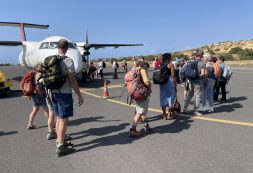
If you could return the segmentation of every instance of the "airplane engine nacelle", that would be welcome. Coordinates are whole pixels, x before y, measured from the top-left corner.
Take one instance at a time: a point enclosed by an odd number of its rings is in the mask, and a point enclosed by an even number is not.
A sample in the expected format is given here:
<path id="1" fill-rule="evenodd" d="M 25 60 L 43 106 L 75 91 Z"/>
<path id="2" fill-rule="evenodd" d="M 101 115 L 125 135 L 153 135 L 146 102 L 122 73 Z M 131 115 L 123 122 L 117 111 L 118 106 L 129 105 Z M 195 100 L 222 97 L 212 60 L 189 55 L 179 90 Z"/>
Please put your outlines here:
<path id="1" fill-rule="evenodd" d="M 85 56 L 90 55 L 90 52 L 88 51 L 84 51 L 83 54 Z"/>

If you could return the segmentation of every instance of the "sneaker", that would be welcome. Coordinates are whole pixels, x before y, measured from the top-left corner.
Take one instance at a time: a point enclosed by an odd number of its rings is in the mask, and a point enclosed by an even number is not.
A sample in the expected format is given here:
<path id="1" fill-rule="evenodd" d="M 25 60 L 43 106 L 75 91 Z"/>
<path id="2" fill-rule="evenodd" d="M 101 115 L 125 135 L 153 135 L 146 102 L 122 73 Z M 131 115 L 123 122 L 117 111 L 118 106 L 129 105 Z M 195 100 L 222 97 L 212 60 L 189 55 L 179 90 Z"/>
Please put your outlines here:
<path id="1" fill-rule="evenodd" d="M 48 132 L 47 136 L 47 140 L 56 139 L 57 138 L 57 134 L 53 131 L 49 132 Z"/>
<path id="2" fill-rule="evenodd" d="M 208 110 L 209 113 L 214 112 L 214 108 L 212 107 L 211 106 Z"/>
<path id="3" fill-rule="evenodd" d="M 34 125 L 29 125 L 25 128 L 28 130 L 36 129 L 38 128 Z"/>
<path id="4" fill-rule="evenodd" d="M 193 115 L 194 113 L 194 116 L 199 116 L 204 115 L 202 113 L 198 111 L 194 111 Z"/>
<path id="5" fill-rule="evenodd" d="M 140 137 L 142 135 L 141 132 L 140 132 L 135 129 L 130 129 L 129 136 L 130 137 Z"/>
<path id="6" fill-rule="evenodd" d="M 64 141 L 68 141 L 72 140 L 72 137 L 69 135 L 65 135 Z"/>
<path id="7" fill-rule="evenodd" d="M 59 157 L 63 156 L 63 155 L 67 154 L 72 151 L 74 151 L 73 146 L 69 146 L 62 144 L 64 145 L 62 145 L 58 147 L 57 146 L 56 152 L 56 156 Z"/>
<path id="8" fill-rule="evenodd" d="M 206 111 L 208 109 L 204 106 L 200 105 L 198 111 Z"/>
<path id="9" fill-rule="evenodd" d="M 144 125 L 144 129 L 145 133 L 150 133 L 151 131 L 151 129 L 149 125 L 146 125 L 145 127 Z"/>
<path id="10" fill-rule="evenodd" d="M 72 141 L 64 141 L 64 145 L 69 146 L 73 146 L 75 145 L 70 142 Z M 58 142 L 56 140 L 56 148 L 58 146 Z"/>

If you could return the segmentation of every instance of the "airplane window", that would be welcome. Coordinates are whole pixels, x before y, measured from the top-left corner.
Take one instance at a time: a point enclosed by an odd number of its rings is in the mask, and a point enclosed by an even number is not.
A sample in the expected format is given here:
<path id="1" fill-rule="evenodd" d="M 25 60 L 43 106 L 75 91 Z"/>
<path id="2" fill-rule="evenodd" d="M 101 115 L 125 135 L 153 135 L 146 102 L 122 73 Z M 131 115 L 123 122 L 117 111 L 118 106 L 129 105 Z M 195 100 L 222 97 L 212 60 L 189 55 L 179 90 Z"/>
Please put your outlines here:
<path id="1" fill-rule="evenodd" d="M 50 42 L 50 49 L 54 49 L 57 48 L 58 42 Z M 69 48 L 75 49 L 76 48 L 74 44 L 70 43 L 68 45 Z"/>
<path id="2" fill-rule="evenodd" d="M 48 44 L 48 42 L 44 42 L 43 44 L 42 42 L 39 48 L 40 49 L 48 49 L 49 42 Z"/>
<path id="3" fill-rule="evenodd" d="M 54 49 L 57 48 L 58 43 L 56 42 L 50 42 L 50 49 Z"/>

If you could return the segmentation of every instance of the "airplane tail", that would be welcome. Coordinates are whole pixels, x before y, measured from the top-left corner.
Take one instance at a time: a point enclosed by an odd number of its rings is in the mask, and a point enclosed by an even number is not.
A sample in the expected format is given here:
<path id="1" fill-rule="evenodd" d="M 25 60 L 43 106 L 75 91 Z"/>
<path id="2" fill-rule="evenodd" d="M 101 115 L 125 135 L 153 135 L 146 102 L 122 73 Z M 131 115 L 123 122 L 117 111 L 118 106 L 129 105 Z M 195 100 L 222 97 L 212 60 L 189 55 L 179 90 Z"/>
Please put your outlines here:
<path id="1" fill-rule="evenodd" d="M 21 39 L 21 41 L 26 41 L 26 37 L 24 28 L 26 27 L 29 28 L 46 29 L 48 29 L 49 25 L 42 25 L 36 24 L 24 23 L 20 22 L 22 23 L 10 22 L 0 22 L 0 26 L 7 26 L 16 27 L 20 27 Z"/>

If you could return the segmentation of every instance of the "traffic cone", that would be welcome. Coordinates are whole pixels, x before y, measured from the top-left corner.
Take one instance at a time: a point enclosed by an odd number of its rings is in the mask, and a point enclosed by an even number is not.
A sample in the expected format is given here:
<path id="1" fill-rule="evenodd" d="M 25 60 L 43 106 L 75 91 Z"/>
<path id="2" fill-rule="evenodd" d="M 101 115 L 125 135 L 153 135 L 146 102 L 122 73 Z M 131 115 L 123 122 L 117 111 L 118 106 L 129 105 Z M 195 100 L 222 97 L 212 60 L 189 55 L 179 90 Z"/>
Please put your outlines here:
<path id="1" fill-rule="evenodd" d="M 108 81 L 104 80 L 104 88 L 103 97 L 101 98 L 106 99 L 110 98 L 109 95 L 108 91 L 107 82 Z"/>

